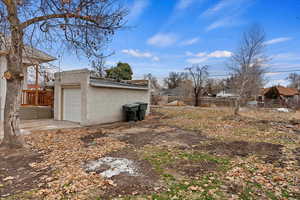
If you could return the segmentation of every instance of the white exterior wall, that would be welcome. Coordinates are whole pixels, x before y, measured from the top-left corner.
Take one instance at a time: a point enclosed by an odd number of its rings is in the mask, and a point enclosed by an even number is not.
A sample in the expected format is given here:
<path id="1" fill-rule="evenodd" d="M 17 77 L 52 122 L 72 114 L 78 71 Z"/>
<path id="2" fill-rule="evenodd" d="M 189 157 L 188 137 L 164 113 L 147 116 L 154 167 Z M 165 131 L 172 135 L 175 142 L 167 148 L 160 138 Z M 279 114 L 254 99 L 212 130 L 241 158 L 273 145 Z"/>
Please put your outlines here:
<path id="1" fill-rule="evenodd" d="M 7 61 L 5 56 L 0 56 L 0 121 L 3 121 L 4 117 L 5 98 L 6 96 L 6 80 L 3 78 L 4 74 L 4 73 L 7 69 Z"/>
<path id="2" fill-rule="evenodd" d="M 3 129 L 4 111 L 5 104 L 6 90 L 6 81 L 3 77 L 4 73 L 7 69 L 7 61 L 5 56 L 0 56 L 0 141 L 3 137 Z"/>
<path id="3" fill-rule="evenodd" d="M 87 97 L 87 119 L 84 123 L 85 125 L 107 123 L 125 120 L 124 119 L 124 114 L 123 116 L 122 105 L 137 102 L 141 102 L 150 103 L 150 90 L 146 90 L 124 89 L 115 88 L 93 87 L 89 86 L 87 92 L 88 92 Z M 149 111 L 149 105 L 148 108 Z"/>
<path id="4" fill-rule="evenodd" d="M 80 87 L 81 91 L 81 120 L 82 122 L 86 121 L 87 103 L 86 105 L 87 97 L 87 90 L 89 78 L 89 72 L 86 68 L 82 70 L 77 70 L 69 71 L 58 73 L 55 74 L 55 80 L 54 101 L 54 119 L 57 120 L 62 120 L 63 102 L 63 88 L 72 87 Z"/>

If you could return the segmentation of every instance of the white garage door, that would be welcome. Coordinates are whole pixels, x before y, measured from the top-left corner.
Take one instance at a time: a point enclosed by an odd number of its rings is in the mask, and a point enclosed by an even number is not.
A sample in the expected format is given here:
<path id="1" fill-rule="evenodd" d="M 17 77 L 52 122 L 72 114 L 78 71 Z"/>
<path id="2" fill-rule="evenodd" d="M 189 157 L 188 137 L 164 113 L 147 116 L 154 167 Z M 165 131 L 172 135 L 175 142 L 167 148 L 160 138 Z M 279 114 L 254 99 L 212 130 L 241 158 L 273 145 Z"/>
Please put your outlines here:
<path id="1" fill-rule="evenodd" d="M 71 121 L 76 122 L 81 122 L 81 92 L 80 88 L 65 88 L 67 89 L 63 89 L 63 120 Z"/>

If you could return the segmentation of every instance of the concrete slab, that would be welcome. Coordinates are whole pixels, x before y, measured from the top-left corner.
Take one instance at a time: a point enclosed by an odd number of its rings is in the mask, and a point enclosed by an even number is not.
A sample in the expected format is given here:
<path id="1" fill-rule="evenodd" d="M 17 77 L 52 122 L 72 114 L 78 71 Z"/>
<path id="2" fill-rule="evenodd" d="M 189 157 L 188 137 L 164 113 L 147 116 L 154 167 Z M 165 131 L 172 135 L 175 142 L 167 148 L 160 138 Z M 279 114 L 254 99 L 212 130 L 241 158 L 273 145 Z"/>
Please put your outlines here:
<path id="1" fill-rule="evenodd" d="M 21 130 L 21 134 L 29 134 L 32 132 L 30 131 L 43 130 L 61 129 L 66 128 L 73 128 L 80 127 L 82 126 L 78 123 L 71 122 L 67 121 L 58 121 L 51 119 L 40 119 L 38 120 L 21 120 L 20 125 Z M 0 139 L 2 139 L 3 135 L 3 123 L 4 122 L 0 121 Z"/>

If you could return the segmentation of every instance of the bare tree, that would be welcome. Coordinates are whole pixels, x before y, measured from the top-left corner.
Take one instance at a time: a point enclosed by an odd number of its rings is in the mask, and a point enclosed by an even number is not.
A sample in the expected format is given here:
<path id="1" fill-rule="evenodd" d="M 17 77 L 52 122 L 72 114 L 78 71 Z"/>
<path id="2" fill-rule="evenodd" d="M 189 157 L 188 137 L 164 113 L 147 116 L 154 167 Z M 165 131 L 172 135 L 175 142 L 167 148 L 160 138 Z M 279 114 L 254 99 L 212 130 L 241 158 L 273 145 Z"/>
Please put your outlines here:
<path id="1" fill-rule="evenodd" d="M 96 77 L 100 77 L 102 78 L 106 76 L 106 71 L 105 73 L 106 68 L 105 66 L 106 62 L 104 57 L 102 56 L 99 57 L 91 61 L 91 67 L 93 72 Z"/>
<path id="2" fill-rule="evenodd" d="M 189 73 L 193 82 L 193 90 L 195 98 L 195 106 L 199 106 L 201 104 L 200 99 L 203 93 L 203 89 L 205 85 L 208 78 L 209 73 L 208 72 L 208 67 L 207 65 L 201 66 L 198 64 L 191 67 L 186 68 L 186 69 Z"/>
<path id="3" fill-rule="evenodd" d="M 289 74 L 289 75 L 287 79 L 289 80 L 289 83 L 290 81 L 289 87 L 298 89 L 299 91 L 300 87 L 300 75 L 296 73 L 293 73 Z"/>
<path id="4" fill-rule="evenodd" d="M 167 85 L 168 89 L 173 89 L 178 87 L 181 81 L 185 80 L 186 78 L 186 73 L 182 72 L 170 72 L 168 77 L 164 79 L 164 83 Z"/>
<path id="5" fill-rule="evenodd" d="M 188 97 L 192 97 L 193 93 L 193 81 L 187 79 L 185 80 L 184 80 L 179 83 L 178 90 L 178 94 L 179 96 L 184 98 Z"/>
<path id="6" fill-rule="evenodd" d="M 7 59 L 7 71 L 5 74 L 7 81 L 7 90 L 4 115 L 4 138 L 2 142 L 2 146 L 15 147 L 22 146 L 17 136 L 19 132 L 18 120 L 19 122 L 18 112 L 20 104 L 20 96 L 23 78 L 22 63 L 24 52 L 24 47 L 28 46 L 33 47 L 38 47 L 45 46 L 60 49 L 64 46 L 67 49 L 75 51 L 78 55 L 83 53 L 89 58 L 99 56 L 103 46 L 111 37 L 115 32 L 123 26 L 123 18 L 128 12 L 116 4 L 116 0 L 20 0 L 0 0 L 0 30 L 6 39 L 5 49 L 9 52 Z"/>
<path id="7" fill-rule="evenodd" d="M 224 90 L 225 85 L 224 84 L 224 80 L 221 79 L 221 80 L 213 78 L 209 78 L 207 81 L 207 84 L 205 86 L 205 91 L 210 95 L 215 95 L 220 92 Z"/>
<path id="8" fill-rule="evenodd" d="M 255 96 L 259 93 L 260 89 L 263 85 L 264 79 L 263 75 L 265 72 L 264 63 L 265 65 L 268 59 L 264 54 L 265 44 L 265 34 L 263 30 L 259 26 L 255 25 L 250 28 L 249 30 L 244 33 L 239 47 L 237 51 L 233 55 L 231 59 L 231 64 L 229 67 L 232 72 L 231 80 L 234 91 L 238 96 L 236 100 L 236 103 L 234 111 L 235 114 L 238 115 L 241 104 L 243 102 L 248 98 Z"/>
<path id="9" fill-rule="evenodd" d="M 151 88 L 153 91 L 159 91 L 161 88 L 158 82 L 157 78 L 150 73 L 149 74 L 145 74 L 144 77 L 145 80 L 149 80 Z"/>

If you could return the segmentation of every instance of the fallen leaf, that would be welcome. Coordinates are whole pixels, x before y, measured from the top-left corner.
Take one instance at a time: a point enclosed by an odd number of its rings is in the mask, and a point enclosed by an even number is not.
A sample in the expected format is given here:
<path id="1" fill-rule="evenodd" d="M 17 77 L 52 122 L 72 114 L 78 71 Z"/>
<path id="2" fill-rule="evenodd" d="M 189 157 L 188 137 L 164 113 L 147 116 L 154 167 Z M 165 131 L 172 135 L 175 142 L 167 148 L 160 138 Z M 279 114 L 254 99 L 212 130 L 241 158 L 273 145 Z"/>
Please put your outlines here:
<path id="1" fill-rule="evenodd" d="M 14 180 L 15 178 L 11 176 L 9 176 L 3 179 L 3 181 L 5 181 Z"/>

